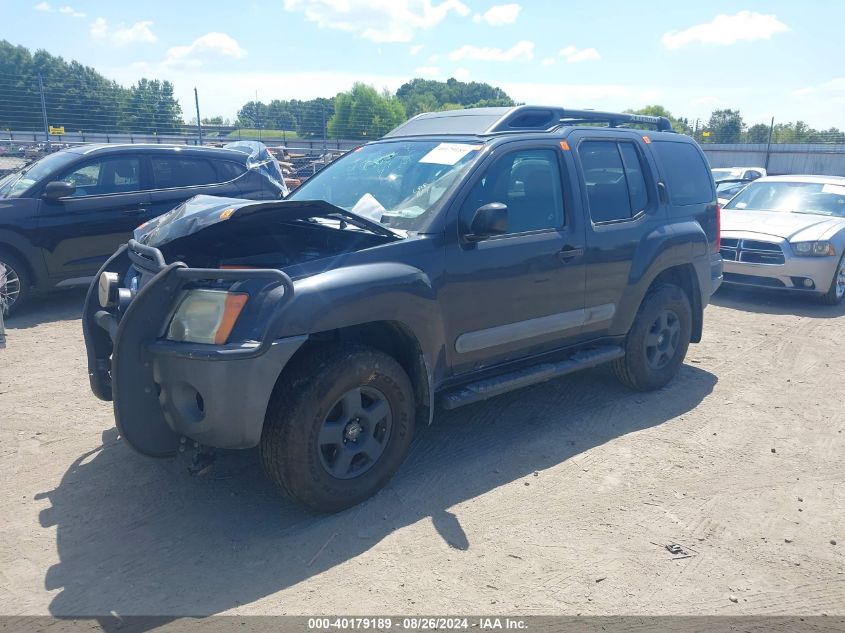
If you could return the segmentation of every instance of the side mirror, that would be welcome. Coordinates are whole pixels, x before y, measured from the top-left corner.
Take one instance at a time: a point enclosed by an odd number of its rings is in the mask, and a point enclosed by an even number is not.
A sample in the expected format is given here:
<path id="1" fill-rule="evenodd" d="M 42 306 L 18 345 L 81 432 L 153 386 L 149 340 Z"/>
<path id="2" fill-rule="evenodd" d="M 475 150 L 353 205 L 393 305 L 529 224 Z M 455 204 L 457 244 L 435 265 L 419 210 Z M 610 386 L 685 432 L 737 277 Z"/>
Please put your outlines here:
<path id="1" fill-rule="evenodd" d="M 463 237 L 470 242 L 478 242 L 486 239 L 490 237 L 507 233 L 508 225 L 507 205 L 497 202 L 493 202 L 478 208 L 475 212 L 470 225 L 469 232 Z"/>
<path id="2" fill-rule="evenodd" d="M 62 181 L 54 181 L 48 183 L 45 187 L 42 197 L 48 200 L 57 200 L 61 198 L 71 196 L 75 191 L 75 186 L 74 184 Z"/>

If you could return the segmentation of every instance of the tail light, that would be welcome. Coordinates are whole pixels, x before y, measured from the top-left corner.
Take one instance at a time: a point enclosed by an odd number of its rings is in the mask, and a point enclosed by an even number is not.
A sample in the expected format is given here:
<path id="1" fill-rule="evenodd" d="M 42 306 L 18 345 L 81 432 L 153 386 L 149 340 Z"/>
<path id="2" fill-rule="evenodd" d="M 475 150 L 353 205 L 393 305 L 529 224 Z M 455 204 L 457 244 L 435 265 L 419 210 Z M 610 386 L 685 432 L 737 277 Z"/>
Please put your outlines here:
<path id="1" fill-rule="evenodd" d="M 713 252 L 717 253 L 720 251 L 721 229 L 721 207 L 718 203 L 716 206 L 716 238 L 714 244 Z"/>

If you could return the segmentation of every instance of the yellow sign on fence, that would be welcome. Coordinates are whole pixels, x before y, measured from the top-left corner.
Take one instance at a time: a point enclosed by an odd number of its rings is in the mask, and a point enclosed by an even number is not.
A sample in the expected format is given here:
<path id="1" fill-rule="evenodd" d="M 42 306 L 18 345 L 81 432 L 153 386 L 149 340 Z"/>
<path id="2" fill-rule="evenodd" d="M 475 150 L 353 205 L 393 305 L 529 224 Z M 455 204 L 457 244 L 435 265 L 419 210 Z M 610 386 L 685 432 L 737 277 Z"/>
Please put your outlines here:
<path id="1" fill-rule="evenodd" d="M 49 126 L 49 134 L 52 135 L 63 135 L 65 134 L 65 130 L 64 126 Z"/>

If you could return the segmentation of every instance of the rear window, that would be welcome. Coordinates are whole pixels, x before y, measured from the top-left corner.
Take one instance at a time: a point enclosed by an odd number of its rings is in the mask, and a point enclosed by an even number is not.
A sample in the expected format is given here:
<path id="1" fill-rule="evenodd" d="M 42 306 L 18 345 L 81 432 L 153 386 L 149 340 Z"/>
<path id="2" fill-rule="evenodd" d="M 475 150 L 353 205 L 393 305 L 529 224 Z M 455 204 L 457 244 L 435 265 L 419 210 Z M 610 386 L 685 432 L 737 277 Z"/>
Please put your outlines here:
<path id="1" fill-rule="evenodd" d="M 153 177 L 156 188 L 172 188 L 212 184 L 217 182 L 217 174 L 210 161 L 204 159 L 183 157 L 153 157 L 152 162 Z"/>
<path id="2" fill-rule="evenodd" d="M 705 204 L 713 201 L 714 195 L 711 181 L 712 177 L 708 166 L 697 148 L 690 143 L 654 140 L 651 145 L 656 152 L 664 171 L 667 186 L 672 204 L 679 205 Z"/>

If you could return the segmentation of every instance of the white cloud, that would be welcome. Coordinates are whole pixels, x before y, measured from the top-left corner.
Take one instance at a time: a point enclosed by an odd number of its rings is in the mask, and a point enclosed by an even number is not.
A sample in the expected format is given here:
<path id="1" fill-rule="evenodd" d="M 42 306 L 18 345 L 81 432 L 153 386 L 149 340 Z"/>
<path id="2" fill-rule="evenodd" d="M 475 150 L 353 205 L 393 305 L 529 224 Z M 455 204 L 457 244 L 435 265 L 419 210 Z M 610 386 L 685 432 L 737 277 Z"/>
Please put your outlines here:
<path id="1" fill-rule="evenodd" d="M 544 66 L 549 66 L 554 65 L 556 61 L 554 57 L 547 57 L 542 60 L 541 64 Z"/>
<path id="2" fill-rule="evenodd" d="M 157 41 L 157 37 L 152 31 L 153 21 L 139 21 L 130 26 L 121 23 L 114 28 L 110 28 L 106 19 L 102 17 L 97 17 L 90 27 L 90 34 L 95 39 L 107 41 L 114 46 L 121 47 L 134 43 L 153 43 Z"/>
<path id="3" fill-rule="evenodd" d="M 522 9 L 521 5 L 512 2 L 511 4 L 497 5 L 490 8 L 486 12 L 474 15 L 473 21 L 477 23 L 484 22 L 493 26 L 500 26 L 515 23 Z"/>
<path id="4" fill-rule="evenodd" d="M 235 39 L 226 33 L 210 32 L 194 40 L 190 45 L 173 47 L 169 49 L 164 63 L 168 65 L 182 65 L 196 67 L 202 65 L 204 59 L 208 57 L 225 57 L 238 59 L 245 56 L 246 52 Z"/>
<path id="5" fill-rule="evenodd" d="M 806 87 L 793 91 L 792 95 L 798 97 L 803 97 L 821 94 L 827 97 L 845 97 L 845 77 L 839 77 L 815 86 Z"/>
<path id="6" fill-rule="evenodd" d="M 765 14 L 744 10 L 733 15 L 719 14 L 711 22 L 695 25 L 681 31 L 672 31 L 665 33 L 662 37 L 662 41 L 665 47 L 671 50 L 679 49 L 693 43 L 729 45 L 742 41 L 748 42 L 760 40 L 768 40 L 774 35 L 789 31 L 789 27 L 774 15 Z"/>
<path id="7" fill-rule="evenodd" d="M 86 14 L 77 10 L 70 6 L 66 5 L 55 9 L 47 2 L 40 2 L 33 7 L 36 11 L 47 12 L 57 12 L 61 14 L 76 18 L 84 18 Z"/>
<path id="8" fill-rule="evenodd" d="M 534 56 L 534 43 L 529 41 L 520 41 L 509 49 L 505 50 L 499 48 L 479 47 L 467 44 L 449 53 L 449 59 L 453 61 L 467 60 L 486 61 L 500 61 L 505 62 L 517 60 L 531 60 Z"/>
<path id="9" fill-rule="evenodd" d="M 436 77 L 440 75 L 440 68 L 436 66 L 422 66 L 415 69 L 415 76 L 426 77 Z"/>
<path id="10" fill-rule="evenodd" d="M 571 45 L 559 51 L 559 55 L 565 58 L 568 63 L 575 63 L 587 61 L 593 61 L 600 60 L 601 56 L 596 48 L 591 48 L 579 49 L 573 45 Z"/>
<path id="11" fill-rule="evenodd" d="M 410 47 L 409 52 L 410 56 L 415 56 L 421 52 L 424 47 L 423 45 L 415 45 Z"/>
<path id="12" fill-rule="evenodd" d="M 432 0 L 284 0 L 285 11 L 303 13 L 306 19 L 317 24 L 321 28 L 340 30 L 376 42 L 410 42 L 418 30 L 424 30 L 435 26 L 447 18 L 451 12 L 463 17 L 470 13 L 470 9 L 459 0 L 443 0 L 437 4 Z"/>
<path id="13" fill-rule="evenodd" d="M 59 13 L 70 16 L 76 18 L 82 18 L 87 17 L 85 13 L 78 11 L 71 7 L 66 5 L 61 7 L 58 9 Z"/>
<path id="14" fill-rule="evenodd" d="M 470 79 L 471 75 L 470 71 L 465 68 L 460 67 L 455 69 L 451 76 L 460 81 L 466 81 Z"/>

